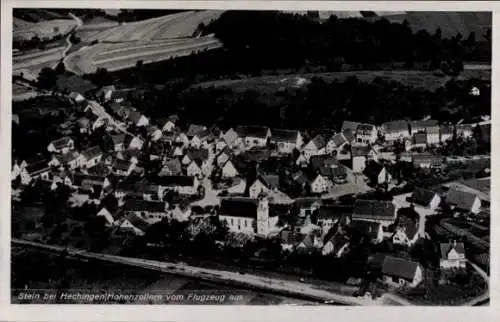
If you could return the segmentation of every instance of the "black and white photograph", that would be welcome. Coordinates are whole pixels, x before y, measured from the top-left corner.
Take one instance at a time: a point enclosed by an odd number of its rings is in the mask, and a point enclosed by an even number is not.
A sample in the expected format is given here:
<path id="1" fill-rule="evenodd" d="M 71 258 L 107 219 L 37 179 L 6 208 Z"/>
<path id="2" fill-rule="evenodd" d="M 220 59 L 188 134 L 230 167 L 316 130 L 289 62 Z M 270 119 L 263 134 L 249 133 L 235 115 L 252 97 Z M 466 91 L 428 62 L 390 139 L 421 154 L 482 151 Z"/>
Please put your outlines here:
<path id="1" fill-rule="evenodd" d="M 426 11 L 212 10 L 146 8 L 40 7 L 12 8 L 12 75 L 10 160 L 10 304 L 93 304 L 324 306 L 490 306 L 490 224 L 493 16 L 492 11 Z"/>

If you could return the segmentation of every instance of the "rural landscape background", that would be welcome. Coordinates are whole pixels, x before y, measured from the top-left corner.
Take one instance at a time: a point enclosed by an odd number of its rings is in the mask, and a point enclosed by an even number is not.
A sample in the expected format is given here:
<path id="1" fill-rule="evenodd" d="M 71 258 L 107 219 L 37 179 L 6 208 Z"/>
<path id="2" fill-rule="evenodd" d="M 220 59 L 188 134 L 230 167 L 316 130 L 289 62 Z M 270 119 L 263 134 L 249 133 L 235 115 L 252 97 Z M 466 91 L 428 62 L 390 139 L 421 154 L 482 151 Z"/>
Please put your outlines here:
<path id="1" fill-rule="evenodd" d="M 484 305 L 489 303 L 489 223 L 492 12 L 250 11 L 123 9 L 15 8 L 13 12 L 12 174 L 12 303 L 41 303 L 16 297 L 23 289 L 51 290 L 57 294 L 68 289 L 115 289 L 136 292 L 234 291 L 245 295 L 237 304 L 438 305 Z M 325 203 L 320 207 L 351 207 L 359 199 L 391 201 L 398 196 L 424 188 L 442 195 L 457 183 L 481 196 L 482 212 L 458 215 L 447 205 L 417 230 L 423 237 L 412 247 L 394 248 L 391 237 L 376 245 L 349 246 L 346 257 L 323 256 L 322 250 L 308 250 L 307 254 L 283 251 L 282 237 L 252 240 L 241 239 L 218 221 L 220 201 L 232 191 L 218 172 L 192 175 L 200 179 L 200 188 L 190 197 L 166 194 L 160 198 L 186 216 L 183 220 L 164 220 L 128 233 L 117 232 L 124 227 L 104 224 L 101 210 L 118 204 L 120 183 L 128 182 L 139 195 L 171 165 L 183 162 L 185 155 L 202 168 L 201 157 L 217 163 L 221 153 L 226 153 L 238 172 L 230 181 L 249 185 L 239 195 L 249 195 L 249 187 L 264 172 L 280 178 L 276 188 L 295 206 L 273 208 L 281 228 L 312 225 L 308 216 L 300 224 L 285 216 L 299 210 L 298 200 L 313 198 Z M 434 121 L 438 132 L 451 127 L 450 139 L 432 145 L 408 140 L 409 149 L 402 142 L 388 143 L 377 136 L 381 154 L 395 156 L 383 166 L 392 173 L 392 183 L 370 183 L 352 168 L 352 140 L 334 152 L 351 156 L 342 161 L 349 175 L 327 192 L 315 193 L 298 179 L 319 173 L 309 160 L 299 167 L 304 151 L 298 148 L 277 157 L 274 145 L 265 141 L 263 149 L 217 149 L 230 133 L 253 126 L 299 132 L 304 146 L 344 133 L 346 123 L 378 125 L 401 120 L 405 123 Z M 368 271 L 368 258 L 381 250 L 420 262 L 426 270 L 425 281 L 416 290 L 388 291 L 364 280 L 375 279 Z M 470 264 L 466 276 L 443 278 L 439 271 L 439 242 L 464 242 Z M 100 152 L 98 165 L 71 167 L 72 150 Z M 438 156 L 441 164 L 423 169 L 400 159 L 413 153 Z M 83 189 L 81 176 L 106 179 L 110 190 Z M 207 138 L 207 157 L 193 143 L 192 129 L 200 129 Z M 140 170 L 120 169 L 124 174 L 116 174 L 115 164 L 136 159 Z M 283 281 L 283 290 L 271 292 L 264 286 L 275 278 Z M 71 143 L 69 150 L 53 148 L 60 140 Z M 467 124 L 467 139 L 455 134 Z M 161 269 L 147 261 L 169 261 Z M 252 288 L 240 281 L 256 277 Z M 219 283 L 226 273 L 232 283 Z M 188 148 L 178 146 L 185 136 Z M 334 240 L 329 230 L 324 241 Z"/>

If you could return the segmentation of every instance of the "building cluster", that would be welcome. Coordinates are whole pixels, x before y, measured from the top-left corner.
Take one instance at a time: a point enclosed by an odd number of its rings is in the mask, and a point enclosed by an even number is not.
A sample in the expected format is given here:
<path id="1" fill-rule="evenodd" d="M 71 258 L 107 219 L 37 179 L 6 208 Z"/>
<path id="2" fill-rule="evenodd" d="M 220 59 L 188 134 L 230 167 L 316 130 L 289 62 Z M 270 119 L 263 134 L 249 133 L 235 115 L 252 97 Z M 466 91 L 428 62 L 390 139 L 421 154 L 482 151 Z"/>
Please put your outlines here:
<path id="1" fill-rule="evenodd" d="M 472 215 L 481 212 L 482 199 L 473 193 L 453 188 L 443 194 L 417 187 L 412 193 L 389 200 L 357 199 L 354 204 L 326 203 L 324 199 L 334 191 L 338 196 L 358 193 L 357 187 L 372 183 L 377 185 L 391 183 L 392 177 L 385 164 L 399 160 L 413 163 L 416 167 L 429 168 L 442 166 L 443 158 L 424 151 L 430 145 L 440 144 L 456 136 L 472 137 L 474 125 L 460 124 L 439 124 L 435 120 L 406 121 L 400 120 L 377 125 L 345 121 L 339 132 L 317 135 L 311 138 L 297 130 L 281 129 L 245 125 L 225 130 L 194 124 L 181 128 L 175 115 L 163 120 L 153 121 L 127 104 L 126 95 L 112 87 L 104 87 L 95 94 L 94 100 L 87 100 L 81 95 L 71 94 L 71 98 L 82 110 L 82 116 L 75 122 L 79 136 L 103 130 L 103 144 L 82 148 L 70 132 L 47 144 L 48 159 L 28 163 L 22 160 L 14 160 L 11 178 L 26 186 L 37 180 L 49 182 L 53 190 L 62 184 L 70 187 L 79 194 L 85 194 L 100 207 L 97 216 L 103 216 L 108 225 L 140 235 L 144 234 L 150 225 L 167 218 L 185 221 L 190 220 L 194 206 L 217 206 L 206 215 L 216 215 L 228 225 L 230 231 L 254 236 L 279 237 L 284 251 L 305 251 L 320 250 L 322 254 L 340 257 L 347 253 L 353 241 L 351 231 L 356 231 L 374 245 L 388 240 L 394 244 L 410 248 L 420 239 L 425 238 L 425 219 L 440 212 L 444 204 L 457 213 Z M 372 265 L 381 271 L 387 283 L 416 286 L 423 278 L 421 264 L 405 258 L 386 255 L 373 258 Z M 445 269 L 463 267 L 466 260 L 463 242 L 451 241 L 439 245 L 441 253 L 440 268 Z M 118 200 L 118 207 L 111 207 L 101 201 L 111 195 Z M 292 198 L 286 193 L 292 185 L 305 197 Z M 397 141 L 405 150 L 397 154 L 393 148 Z M 263 166 L 273 159 L 278 166 Z M 159 165 L 153 172 L 151 164 Z"/>

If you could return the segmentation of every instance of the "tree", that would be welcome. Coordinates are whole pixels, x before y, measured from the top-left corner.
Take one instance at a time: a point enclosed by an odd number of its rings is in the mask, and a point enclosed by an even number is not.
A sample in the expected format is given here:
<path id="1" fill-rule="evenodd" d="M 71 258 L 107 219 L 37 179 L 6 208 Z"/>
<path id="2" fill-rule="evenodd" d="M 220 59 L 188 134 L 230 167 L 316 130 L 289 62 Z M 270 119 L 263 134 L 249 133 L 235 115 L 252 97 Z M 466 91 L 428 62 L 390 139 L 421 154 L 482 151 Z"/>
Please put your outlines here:
<path id="1" fill-rule="evenodd" d="M 38 76 L 37 85 L 39 88 L 49 90 L 55 87 L 57 80 L 57 75 L 56 71 L 51 68 L 47 67 L 44 67 L 40 72 Z"/>
<path id="2" fill-rule="evenodd" d="M 61 75 L 65 73 L 66 69 L 65 68 L 65 64 L 61 61 L 56 67 L 55 71 L 57 75 Z"/>
<path id="3" fill-rule="evenodd" d="M 113 79 L 111 75 L 107 69 L 99 67 L 93 75 L 91 79 L 92 83 L 99 87 L 111 85 L 113 81 Z"/>

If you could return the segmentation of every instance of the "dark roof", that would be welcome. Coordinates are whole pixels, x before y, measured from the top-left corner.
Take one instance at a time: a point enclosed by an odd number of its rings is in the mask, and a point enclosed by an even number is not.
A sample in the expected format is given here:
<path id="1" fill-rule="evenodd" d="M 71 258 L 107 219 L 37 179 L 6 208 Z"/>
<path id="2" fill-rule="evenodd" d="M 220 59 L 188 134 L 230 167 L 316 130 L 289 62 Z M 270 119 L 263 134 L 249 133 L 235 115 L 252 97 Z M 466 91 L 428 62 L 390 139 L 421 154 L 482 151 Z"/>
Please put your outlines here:
<path id="1" fill-rule="evenodd" d="M 146 232 L 150 225 L 144 220 L 133 212 L 131 212 L 127 214 L 125 218 L 126 219 L 135 227 L 143 232 Z"/>
<path id="2" fill-rule="evenodd" d="M 99 146 L 94 146 L 82 152 L 82 154 L 85 158 L 90 159 L 91 159 L 103 154 L 103 153 Z"/>
<path id="3" fill-rule="evenodd" d="M 351 224 L 352 227 L 363 234 L 373 239 L 377 238 L 378 237 L 378 233 L 380 229 L 381 224 L 377 222 L 372 222 L 360 220 L 353 220 Z"/>
<path id="4" fill-rule="evenodd" d="M 352 121 L 344 121 L 342 125 L 341 131 L 347 130 L 348 129 L 354 132 L 356 131 L 359 125 L 361 125 L 361 123 Z"/>
<path id="5" fill-rule="evenodd" d="M 449 242 L 447 243 L 440 243 L 440 252 L 441 258 L 447 258 L 448 253 L 453 249 L 459 254 L 464 254 L 465 256 L 465 250 L 464 243 L 460 242 Z"/>
<path id="6" fill-rule="evenodd" d="M 304 238 L 305 235 L 299 232 L 294 231 L 290 230 L 282 230 L 279 235 L 280 241 L 281 239 L 282 244 L 289 245 L 296 245 L 300 243 Z"/>
<path id="7" fill-rule="evenodd" d="M 446 196 L 446 201 L 448 204 L 455 205 L 458 209 L 470 211 L 477 196 L 474 194 L 464 191 L 458 190 L 453 188 L 448 191 L 448 192 Z"/>
<path id="8" fill-rule="evenodd" d="M 382 270 L 383 274 L 395 277 L 402 278 L 406 280 L 412 281 L 419 266 L 419 263 L 407 259 L 395 257 L 387 255 L 383 261 Z"/>
<path id="9" fill-rule="evenodd" d="M 50 169 L 46 160 L 41 160 L 27 165 L 26 170 L 30 175 L 33 174 L 35 174 L 39 172 L 47 171 Z"/>
<path id="10" fill-rule="evenodd" d="M 281 142 L 288 142 L 295 143 L 298 137 L 299 133 L 299 131 L 295 130 L 275 129 L 272 130 L 271 140 Z"/>
<path id="11" fill-rule="evenodd" d="M 269 129 L 269 128 L 261 126 L 258 126 L 251 125 L 247 126 L 238 126 L 235 130 L 239 137 L 244 137 L 268 138 L 267 137 Z"/>
<path id="12" fill-rule="evenodd" d="M 138 181 L 140 182 L 133 180 L 124 180 L 117 183 L 116 188 L 117 191 L 133 194 L 133 193 L 144 194 L 156 194 L 158 191 L 158 186 L 152 183 L 148 182 Z"/>
<path id="13" fill-rule="evenodd" d="M 422 188 L 416 188 L 411 196 L 412 202 L 418 205 L 424 206 L 428 206 L 436 194 L 433 192 L 429 190 Z"/>
<path id="14" fill-rule="evenodd" d="M 369 200 L 357 199 L 355 203 L 353 215 L 358 216 L 364 217 L 368 219 L 372 218 L 375 219 L 377 218 L 390 219 L 394 218 L 395 212 L 395 206 L 390 201 L 374 200 Z"/>
<path id="15" fill-rule="evenodd" d="M 75 174 L 73 177 L 72 183 L 76 186 L 82 186 L 83 184 L 87 184 L 91 183 L 93 185 L 100 185 L 102 186 L 106 178 L 102 176 L 90 175 L 79 174 Z"/>
<path id="16" fill-rule="evenodd" d="M 366 157 L 370 151 L 371 149 L 370 147 L 366 146 L 352 146 L 351 149 L 351 153 L 352 157 L 364 156 Z"/>
<path id="17" fill-rule="evenodd" d="M 195 178 L 193 177 L 179 175 L 181 176 L 163 176 L 152 179 L 152 183 L 153 182 L 161 186 L 193 186 Z"/>
<path id="18" fill-rule="evenodd" d="M 324 177 L 332 179 L 339 178 L 339 179 L 344 178 L 346 178 L 347 174 L 346 168 L 343 165 L 339 164 L 336 164 L 328 166 L 324 166 L 319 169 L 319 174 Z"/>
<path id="19" fill-rule="evenodd" d="M 347 141 L 348 142 L 352 142 L 354 139 L 354 132 L 353 130 L 348 128 L 349 129 L 346 129 L 342 130 L 342 133 Z"/>
<path id="20" fill-rule="evenodd" d="M 278 175 L 262 175 L 260 176 L 259 177 L 260 181 L 268 188 L 271 189 L 279 188 L 280 180 L 280 179 Z"/>
<path id="21" fill-rule="evenodd" d="M 363 173 L 366 176 L 370 179 L 372 180 L 377 178 L 384 167 L 379 163 L 373 160 L 369 160 L 371 161 L 368 161 L 364 170 Z"/>
<path id="22" fill-rule="evenodd" d="M 428 152 L 424 152 L 422 153 L 416 153 L 412 154 L 412 160 L 414 163 L 425 162 L 430 162 L 434 164 L 440 164 L 438 163 L 442 160 L 439 157 Z"/>
<path id="23" fill-rule="evenodd" d="M 337 164 L 337 161 L 335 157 L 328 155 L 312 155 L 309 160 L 311 168 L 314 172 L 318 171 L 320 169 L 325 166 L 329 167 L 329 166 Z"/>
<path id="24" fill-rule="evenodd" d="M 295 203 L 298 208 L 307 208 L 311 207 L 314 203 L 318 203 L 321 206 L 323 203 L 322 199 L 318 198 L 310 197 L 301 197 L 303 198 L 299 198 L 295 199 Z"/>
<path id="25" fill-rule="evenodd" d="M 431 120 L 424 120 L 410 121 L 410 126 L 412 130 L 413 131 L 418 128 L 425 128 L 432 127 L 436 127 L 438 126 L 438 122 L 439 121 L 430 119 Z"/>
<path id="26" fill-rule="evenodd" d="M 201 125 L 191 124 L 188 129 L 186 133 L 186 134 L 188 137 L 192 137 L 196 135 L 199 136 L 203 136 L 207 134 L 208 134 L 207 129 L 205 126 Z"/>
<path id="27" fill-rule="evenodd" d="M 347 143 L 346 137 L 345 137 L 343 133 L 338 133 L 334 135 L 333 136 L 331 139 L 332 140 L 336 147 L 339 147 L 345 143 Z"/>
<path id="28" fill-rule="evenodd" d="M 453 125 L 449 124 L 445 124 L 440 126 L 440 134 L 453 134 L 454 130 L 454 129 Z"/>
<path id="29" fill-rule="evenodd" d="M 306 144 L 308 144 L 313 143 L 316 148 L 320 149 L 324 147 L 325 147 L 326 143 L 324 137 L 320 134 L 316 136 L 311 140 Z"/>
<path id="30" fill-rule="evenodd" d="M 366 133 L 367 133 L 371 132 L 375 130 L 375 126 L 370 124 L 360 124 L 356 129 L 357 132 Z"/>
<path id="31" fill-rule="evenodd" d="M 413 143 L 416 144 L 427 144 L 427 134 L 425 133 L 415 133 L 413 139 Z"/>
<path id="32" fill-rule="evenodd" d="M 66 136 L 51 142 L 53 144 L 56 149 L 61 149 L 69 145 L 69 144 L 72 140 L 71 138 Z"/>
<path id="33" fill-rule="evenodd" d="M 139 112 L 134 110 L 130 110 L 130 112 L 128 114 L 128 119 L 134 123 L 136 123 L 140 120 L 143 115 Z"/>
<path id="34" fill-rule="evenodd" d="M 127 199 L 124 204 L 123 209 L 124 211 L 147 212 L 165 212 L 165 202 L 157 201 L 150 201 L 138 199 Z"/>
<path id="35" fill-rule="evenodd" d="M 251 149 L 240 155 L 246 162 L 251 161 L 260 162 L 269 158 L 271 154 L 269 150 L 265 149 Z"/>
<path id="36" fill-rule="evenodd" d="M 109 173 L 109 168 L 105 165 L 101 163 L 102 164 L 98 164 L 92 167 L 87 169 L 87 171 L 89 174 L 90 175 L 103 176 L 103 177 L 108 175 Z"/>
<path id="37" fill-rule="evenodd" d="M 318 211 L 318 218 L 324 219 L 328 219 L 339 220 L 343 217 L 346 216 L 350 217 L 352 213 L 353 209 L 351 206 L 332 206 L 328 205 L 330 206 L 321 206 Z"/>
<path id="38" fill-rule="evenodd" d="M 219 213 L 221 215 L 238 217 L 253 218 L 257 219 L 257 210 L 259 202 L 257 199 L 239 197 L 237 198 L 229 198 L 221 200 L 221 205 Z"/>
<path id="39" fill-rule="evenodd" d="M 115 145 L 122 144 L 125 142 L 125 134 L 116 134 L 118 135 L 113 135 L 112 138 L 113 142 Z"/>
<path id="40" fill-rule="evenodd" d="M 400 228 L 404 229 L 406 236 L 411 240 L 416 235 L 418 231 L 419 215 L 414 209 L 410 208 L 402 208 L 397 211 L 397 215 L 396 226 Z"/>
<path id="41" fill-rule="evenodd" d="M 395 120 L 397 121 L 386 122 L 382 124 L 382 128 L 385 133 L 408 131 L 409 130 L 409 126 L 407 121 L 403 120 Z"/>
<path id="42" fill-rule="evenodd" d="M 171 175 L 179 175 L 182 171 L 182 167 L 181 163 L 178 158 L 172 158 L 174 159 L 170 159 L 166 160 L 164 166 L 163 164 L 163 168 L 168 169 Z"/>
<path id="43" fill-rule="evenodd" d="M 66 164 L 78 158 L 79 157 L 79 153 L 75 151 L 71 151 L 67 153 L 62 155 L 57 158 L 62 164 Z"/>
<path id="44" fill-rule="evenodd" d="M 307 184 L 311 181 L 309 181 L 309 177 L 303 172 L 302 171 L 298 171 L 292 175 L 292 180 L 299 184 L 304 185 L 302 184 Z"/>
<path id="45" fill-rule="evenodd" d="M 184 154 L 188 156 L 190 160 L 196 160 L 198 159 L 204 161 L 208 159 L 209 155 L 209 151 L 206 149 L 187 149 Z"/>
<path id="46" fill-rule="evenodd" d="M 129 169 L 131 164 L 129 161 L 118 159 L 117 158 L 113 164 L 113 169 L 120 170 L 127 170 Z"/>

